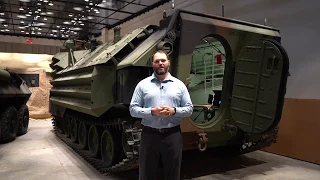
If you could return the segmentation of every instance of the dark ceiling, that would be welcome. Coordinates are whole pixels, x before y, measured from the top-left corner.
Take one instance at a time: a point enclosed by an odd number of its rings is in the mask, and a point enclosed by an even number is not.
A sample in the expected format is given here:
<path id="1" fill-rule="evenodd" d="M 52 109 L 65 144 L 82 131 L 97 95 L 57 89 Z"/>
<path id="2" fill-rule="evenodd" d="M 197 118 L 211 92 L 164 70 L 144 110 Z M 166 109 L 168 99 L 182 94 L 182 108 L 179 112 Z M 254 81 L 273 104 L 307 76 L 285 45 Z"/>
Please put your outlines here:
<path id="1" fill-rule="evenodd" d="M 74 38 L 86 40 L 92 36 L 97 36 L 101 35 L 102 29 L 106 28 L 111 29 L 123 23 L 152 9 L 170 1 L 171 0 L 0 0 L 0 34 L 7 35 L 48 38 L 53 39 L 63 39 Z"/>

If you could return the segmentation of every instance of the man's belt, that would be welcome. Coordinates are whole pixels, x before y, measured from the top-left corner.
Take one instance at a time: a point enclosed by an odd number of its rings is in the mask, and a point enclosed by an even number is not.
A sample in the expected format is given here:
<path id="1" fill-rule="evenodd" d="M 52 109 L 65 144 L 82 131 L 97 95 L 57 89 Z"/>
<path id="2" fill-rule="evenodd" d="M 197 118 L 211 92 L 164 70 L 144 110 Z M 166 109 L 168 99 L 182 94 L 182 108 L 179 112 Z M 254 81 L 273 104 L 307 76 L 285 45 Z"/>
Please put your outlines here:
<path id="1" fill-rule="evenodd" d="M 165 133 L 171 132 L 171 133 L 175 132 L 179 132 L 180 130 L 180 125 L 175 126 L 170 128 L 155 128 L 147 126 L 144 126 L 143 124 L 143 130 L 154 132 Z"/>

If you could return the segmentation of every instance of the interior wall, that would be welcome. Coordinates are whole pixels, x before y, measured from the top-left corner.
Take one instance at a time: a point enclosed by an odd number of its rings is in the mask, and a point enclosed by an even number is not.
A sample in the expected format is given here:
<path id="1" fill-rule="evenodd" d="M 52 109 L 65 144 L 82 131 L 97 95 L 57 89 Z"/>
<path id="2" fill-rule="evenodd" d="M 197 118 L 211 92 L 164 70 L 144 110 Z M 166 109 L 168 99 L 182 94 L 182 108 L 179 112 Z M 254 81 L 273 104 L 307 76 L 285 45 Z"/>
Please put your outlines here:
<path id="1" fill-rule="evenodd" d="M 320 1 L 314 0 L 305 1 L 293 0 L 272 1 L 268 0 L 243 0 L 239 1 L 225 0 L 175 0 L 176 8 L 178 8 L 217 15 L 221 15 L 222 11 L 220 6 L 225 5 L 225 16 L 227 17 L 260 24 L 264 23 L 265 17 L 267 20 L 267 25 L 279 28 L 282 38 L 282 44 L 288 53 L 290 60 L 290 76 L 288 81 L 285 105 L 282 119 L 280 123 L 280 135 L 277 143 L 265 149 L 267 151 L 315 163 L 319 163 L 319 158 L 320 147 L 318 142 L 314 137 L 320 137 L 320 126 L 319 122 L 320 116 L 317 112 L 320 108 L 320 83 L 316 80 L 320 75 L 320 71 L 318 71 L 320 64 L 319 58 L 320 54 L 318 42 L 320 42 L 320 37 L 317 32 L 320 32 L 320 26 L 318 18 L 320 15 L 319 7 Z M 167 11 L 170 15 L 171 11 L 171 2 L 146 13 L 121 25 L 121 36 L 135 29 L 148 24 L 153 24 L 157 25 L 162 16 L 163 9 Z M 109 30 L 107 36 L 108 40 L 113 39 L 113 30 Z"/>
<path id="2" fill-rule="evenodd" d="M 43 69 L 29 69 L 25 71 L 24 72 L 24 73 L 28 74 L 39 74 L 39 87 L 29 87 L 29 88 L 32 93 L 29 100 L 28 99 L 27 105 L 29 109 L 29 117 L 35 119 L 44 119 L 51 118 L 51 114 L 49 112 L 49 93 L 52 86 L 49 82 L 51 79 L 50 75 Z"/>
<path id="3" fill-rule="evenodd" d="M 5 35 L 0 35 L 0 52 L 14 53 L 18 53 L 39 54 L 48 54 L 53 55 L 59 52 L 60 52 L 60 48 L 62 47 L 64 41 L 48 39 L 40 38 L 21 37 Z M 28 44 L 25 40 L 30 39 L 32 40 L 32 44 Z"/>

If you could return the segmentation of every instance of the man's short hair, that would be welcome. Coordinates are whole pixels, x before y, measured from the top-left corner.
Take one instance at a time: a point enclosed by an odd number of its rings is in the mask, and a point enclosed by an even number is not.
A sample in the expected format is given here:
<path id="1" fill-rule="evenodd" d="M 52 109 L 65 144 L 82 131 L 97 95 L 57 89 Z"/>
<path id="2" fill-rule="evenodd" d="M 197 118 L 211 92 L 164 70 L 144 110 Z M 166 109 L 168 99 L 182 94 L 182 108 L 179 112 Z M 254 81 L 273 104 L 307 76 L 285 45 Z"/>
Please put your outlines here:
<path id="1" fill-rule="evenodd" d="M 155 54 L 158 53 L 160 53 L 165 54 L 167 59 L 169 60 L 169 56 L 168 55 L 165 51 L 161 50 L 157 50 L 152 56 L 151 62 L 152 61 L 153 62 Z"/>

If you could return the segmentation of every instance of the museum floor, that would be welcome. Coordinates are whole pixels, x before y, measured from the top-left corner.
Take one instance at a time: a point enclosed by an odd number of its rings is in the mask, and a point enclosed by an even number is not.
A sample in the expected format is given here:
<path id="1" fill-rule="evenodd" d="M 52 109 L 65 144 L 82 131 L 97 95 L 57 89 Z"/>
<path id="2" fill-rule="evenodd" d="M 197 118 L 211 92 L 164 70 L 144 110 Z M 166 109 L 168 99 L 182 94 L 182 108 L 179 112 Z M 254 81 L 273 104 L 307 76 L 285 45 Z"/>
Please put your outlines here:
<path id="1" fill-rule="evenodd" d="M 94 179 L 138 179 L 138 170 L 132 170 L 118 175 L 106 176 L 101 174 L 89 165 L 79 156 L 72 152 L 70 148 L 54 135 L 51 122 L 50 120 L 30 120 L 29 131 L 26 135 L 19 137 L 13 142 L 6 144 L 0 144 L 0 180 L 19 179 L 24 180 L 28 179 L 33 180 L 38 180 L 43 179 L 48 180 L 55 179 L 64 180 L 75 179 L 79 180 Z M 313 180 L 320 179 L 320 166 L 313 164 L 292 159 L 260 151 L 256 151 L 242 156 L 226 158 L 211 157 L 193 158 L 188 157 L 183 160 L 183 163 L 181 175 L 183 179 L 207 180 L 231 180 L 235 179 L 270 180 Z"/>

